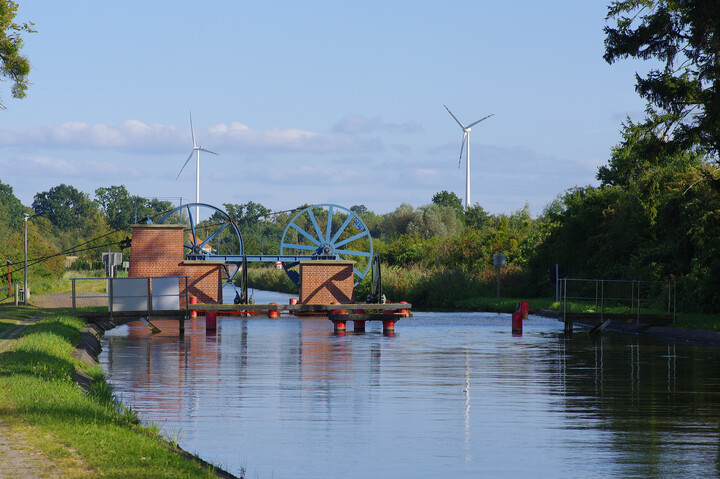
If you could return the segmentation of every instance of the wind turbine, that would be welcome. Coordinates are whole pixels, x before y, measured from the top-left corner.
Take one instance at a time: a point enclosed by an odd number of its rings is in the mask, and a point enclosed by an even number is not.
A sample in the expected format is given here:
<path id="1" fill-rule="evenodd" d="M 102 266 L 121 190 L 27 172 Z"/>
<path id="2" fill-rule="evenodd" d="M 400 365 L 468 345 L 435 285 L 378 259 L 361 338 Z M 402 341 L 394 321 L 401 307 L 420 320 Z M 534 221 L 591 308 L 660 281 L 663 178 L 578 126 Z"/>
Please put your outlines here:
<path id="1" fill-rule="evenodd" d="M 446 109 L 463 130 L 463 138 L 462 140 L 458 168 L 460 168 L 463 151 L 465 148 L 466 156 L 466 181 L 465 204 L 466 211 L 470 206 L 470 172 L 469 141 L 469 134 L 471 130 L 471 127 L 481 122 L 494 115 L 494 113 L 485 117 L 466 126 L 465 127 L 449 109 L 448 107 L 444 105 Z"/>
<path id="2" fill-rule="evenodd" d="M 185 167 L 191 159 L 194 153 L 196 156 L 196 203 L 200 202 L 199 196 L 200 182 L 200 151 L 206 152 L 215 155 L 220 155 L 197 145 L 196 143 L 192 121 L 192 115 L 190 111 L 190 120 L 191 132 L 193 143 L 193 148 L 189 156 L 175 179 L 177 180 Z M 199 223 L 199 206 L 196 206 L 196 213 L 195 224 Z"/>

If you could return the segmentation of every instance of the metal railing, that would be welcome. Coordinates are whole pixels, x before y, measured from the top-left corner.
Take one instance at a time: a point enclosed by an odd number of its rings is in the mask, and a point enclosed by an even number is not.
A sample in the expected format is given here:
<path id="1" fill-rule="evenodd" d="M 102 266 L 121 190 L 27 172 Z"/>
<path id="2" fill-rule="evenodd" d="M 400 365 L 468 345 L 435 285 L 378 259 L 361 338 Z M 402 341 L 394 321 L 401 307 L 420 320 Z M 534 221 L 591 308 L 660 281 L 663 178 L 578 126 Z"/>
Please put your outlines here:
<path id="1" fill-rule="evenodd" d="M 661 310 L 675 322 L 676 316 L 676 285 L 674 281 L 605 280 L 601 279 L 588 279 L 562 278 L 560 282 L 560 300 L 561 316 L 565 319 L 568 312 L 568 300 L 590 303 L 594 303 L 595 313 L 600 315 L 601 321 L 604 315 L 609 314 L 608 308 L 613 308 L 613 314 L 625 314 L 634 315 L 639 323 L 641 314 L 656 314 Z M 644 309 L 645 313 L 640 312 Z"/>
<path id="2" fill-rule="evenodd" d="M 0 289 L 0 304 L 1 304 L 14 298 L 14 304 L 15 306 L 19 305 L 20 301 L 20 286 L 23 285 L 24 287 L 24 283 L 20 281 L 9 285 Z M 8 291 L 7 296 L 3 296 L 3 291 Z M 25 291 L 23 286 L 22 290 L 23 298 L 24 298 Z M 10 291 L 13 290 L 13 292 Z"/>
<path id="3" fill-rule="evenodd" d="M 160 308 L 154 307 L 166 305 L 165 298 L 178 297 L 178 311 L 182 310 L 179 305 L 179 299 L 185 297 L 185 317 L 189 316 L 189 309 L 188 276 L 166 276 L 160 277 L 100 278 L 72 278 L 72 310 L 75 314 L 79 303 L 87 299 L 103 299 L 102 305 L 107 306 L 111 317 L 113 313 L 122 311 L 143 312 L 149 317 L 152 311 L 164 310 L 172 310 L 166 307 Z M 77 281 L 106 281 L 105 294 L 78 294 L 76 285 Z M 171 280 L 178 279 L 177 292 L 167 293 L 153 292 L 153 280 Z M 180 288 L 180 283 L 184 279 L 184 288 Z"/>

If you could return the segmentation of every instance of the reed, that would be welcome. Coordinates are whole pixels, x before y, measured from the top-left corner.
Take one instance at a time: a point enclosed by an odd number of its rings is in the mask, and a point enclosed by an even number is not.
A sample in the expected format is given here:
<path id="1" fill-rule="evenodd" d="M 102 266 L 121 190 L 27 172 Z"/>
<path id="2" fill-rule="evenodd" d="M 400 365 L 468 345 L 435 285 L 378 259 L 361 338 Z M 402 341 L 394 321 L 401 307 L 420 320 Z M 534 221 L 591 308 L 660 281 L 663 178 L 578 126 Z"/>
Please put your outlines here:
<path id="1" fill-rule="evenodd" d="M 248 268 L 248 284 L 250 288 L 270 291 L 274 291 L 292 294 L 298 294 L 299 290 L 298 286 L 293 283 L 282 268 L 279 270 L 273 267 Z M 239 280 L 239 274 L 236 280 L 236 285 Z"/>

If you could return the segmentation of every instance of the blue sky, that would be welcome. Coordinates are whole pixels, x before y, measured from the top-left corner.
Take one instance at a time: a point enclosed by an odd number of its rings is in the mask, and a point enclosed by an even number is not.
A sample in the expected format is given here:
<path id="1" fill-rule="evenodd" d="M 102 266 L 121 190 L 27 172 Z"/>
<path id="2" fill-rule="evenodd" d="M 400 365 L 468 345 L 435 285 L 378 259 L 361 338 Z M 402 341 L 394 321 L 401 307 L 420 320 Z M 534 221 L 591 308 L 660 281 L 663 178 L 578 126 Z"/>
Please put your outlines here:
<path id="1" fill-rule="evenodd" d="M 363 204 L 381 214 L 405 202 L 418 206 L 429 203 L 434 194 L 444 189 L 464 197 L 465 174 L 458 161 L 462 131 L 442 106 L 446 104 L 465 125 L 492 113 L 493 117 L 474 127 L 471 134 L 471 201 L 494 213 L 511 213 L 528 203 L 535 214 L 567 188 L 595 183 L 596 167 L 607 162 L 625 116 L 640 119 L 645 106 L 634 90 L 634 71 L 646 72 L 646 65 L 628 62 L 609 65 L 602 59 L 606 5 L 604 1 L 426 2 L 375 1 L 349 2 L 143 1 L 108 2 L 20 0 L 18 21 L 34 21 L 37 33 L 26 36 L 25 52 L 33 65 L 27 99 L 11 99 L 7 81 L 0 84 L 0 92 L 7 109 L 0 113 L 0 179 L 28 206 L 36 193 L 66 182 L 93 196 L 97 187 L 124 184 L 133 195 L 195 199 L 194 162 L 175 180 L 192 147 L 188 114 L 192 112 L 198 144 L 221 154 L 201 156 L 201 201 L 212 204 L 258 202 L 278 211 L 307 203 Z"/>

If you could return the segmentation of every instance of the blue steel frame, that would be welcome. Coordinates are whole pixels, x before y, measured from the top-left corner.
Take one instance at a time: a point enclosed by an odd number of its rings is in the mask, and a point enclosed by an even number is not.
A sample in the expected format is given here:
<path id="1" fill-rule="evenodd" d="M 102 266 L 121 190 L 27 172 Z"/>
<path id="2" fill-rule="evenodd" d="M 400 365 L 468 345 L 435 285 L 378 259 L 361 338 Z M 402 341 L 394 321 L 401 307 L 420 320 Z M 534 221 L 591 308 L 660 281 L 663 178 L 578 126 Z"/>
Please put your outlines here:
<path id="1" fill-rule="evenodd" d="M 220 261 L 237 266 L 233 273 L 228 272 L 228 282 L 231 283 L 243 262 L 267 262 L 272 263 L 281 262 L 290 279 L 299 284 L 299 274 L 296 269 L 301 261 L 316 260 L 329 260 L 348 259 L 353 256 L 368 257 L 367 265 L 360 270 L 354 267 L 354 273 L 357 278 L 356 285 L 363 279 L 370 269 L 373 250 L 372 239 L 368 229 L 357 214 L 339 205 L 329 204 L 315 205 L 305 209 L 295 215 L 286 228 L 282 236 L 280 255 L 248 255 L 244 254 L 242 237 L 238 228 L 226 212 L 212 205 L 201 203 L 188 203 L 172 210 L 158 220 L 158 224 L 162 224 L 174 214 L 183 210 L 187 210 L 190 227 L 185 236 L 186 260 Z M 196 233 L 196 220 L 192 212 L 195 207 L 209 208 L 225 216 L 225 222 L 202 241 L 198 240 Z M 237 236 L 239 244 L 239 254 L 222 255 L 204 251 L 204 248 L 228 227 Z M 328 208 L 327 223 L 323 232 L 313 211 L 317 208 Z M 312 244 L 291 243 L 286 239 L 291 228 Z M 348 215 L 340 227 L 333 231 L 332 223 L 336 210 Z M 364 250 L 364 245 L 357 250 L 348 248 L 352 243 L 361 241 L 368 239 L 369 251 Z M 302 219 L 309 219 L 313 230 L 307 231 L 302 225 Z M 347 228 L 351 228 L 359 232 L 348 237 L 342 235 L 346 232 L 355 233 Z M 309 254 L 297 254 L 302 251 L 313 252 Z"/>

